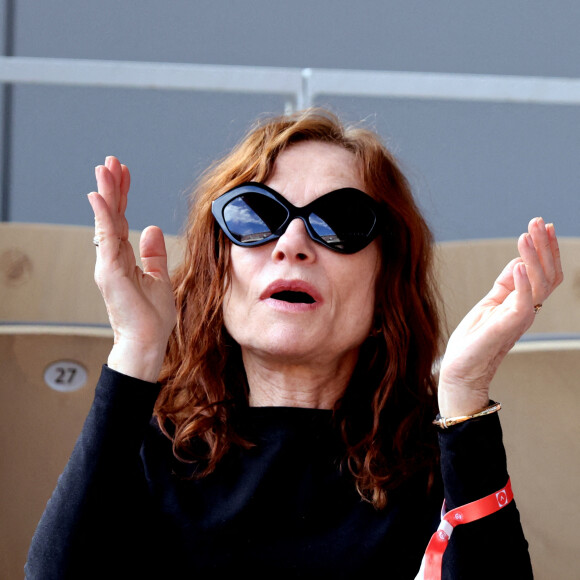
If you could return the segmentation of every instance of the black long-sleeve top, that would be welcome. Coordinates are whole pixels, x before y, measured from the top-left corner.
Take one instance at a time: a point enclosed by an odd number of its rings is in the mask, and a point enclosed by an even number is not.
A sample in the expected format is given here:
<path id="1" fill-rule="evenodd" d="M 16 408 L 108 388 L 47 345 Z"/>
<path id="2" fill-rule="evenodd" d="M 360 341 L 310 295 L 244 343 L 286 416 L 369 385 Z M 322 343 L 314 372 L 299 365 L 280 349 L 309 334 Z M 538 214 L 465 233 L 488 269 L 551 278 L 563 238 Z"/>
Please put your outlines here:
<path id="1" fill-rule="evenodd" d="M 332 411 L 297 408 L 263 407 L 247 409 L 240 428 L 256 444 L 250 449 L 231 449 L 212 474 L 201 479 L 191 478 L 195 466 L 175 460 L 170 441 L 151 418 L 159 387 L 112 371 L 104 366 L 91 411 L 71 457 L 34 535 L 25 569 L 27 580 L 55 580 L 103 578 L 209 578 L 227 578 L 248 573 L 253 578 L 348 579 L 372 574 L 385 579 L 414 579 L 427 544 L 439 522 L 444 493 L 448 510 L 502 489 L 508 478 L 500 425 L 497 415 L 472 420 L 439 432 L 442 479 L 431 494 L 425 494 L 425 482 L 413 480 L 389 496 L 387 508 L 379 510 L 361 499 L 347 470 L 340 470 L 341 444 L 332 426 Z M 531 566 L 515 502 L 478 522 L 457 527 L 444 558 L 443 579 L 532 578 Z"/>

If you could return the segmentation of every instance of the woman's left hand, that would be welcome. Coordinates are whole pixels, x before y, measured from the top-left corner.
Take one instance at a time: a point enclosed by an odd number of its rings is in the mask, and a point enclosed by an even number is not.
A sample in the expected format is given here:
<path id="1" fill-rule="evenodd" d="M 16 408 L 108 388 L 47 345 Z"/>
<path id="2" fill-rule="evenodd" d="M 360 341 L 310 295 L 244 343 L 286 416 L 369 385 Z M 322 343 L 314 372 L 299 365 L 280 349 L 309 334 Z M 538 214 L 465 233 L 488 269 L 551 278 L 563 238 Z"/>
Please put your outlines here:
<path id="1" fill-rule="evenodd" d="M 496 280 L 492 289 L 466 316 L 451 336 L 441 364 L 438 393 L 440 414 L 446 418 L 475 413 L 489 404 L 489 385 L 500 363 L 516 342 L 533 323 L 537 306 L 541 305 L 562 281 L 563 276 L 558 244 L 553 224 L 545 224 L 542 218 L 535 218 L 530 221 L 527 234 L 522 234 L 517 242 L 520 257 L 511 261 Z"/>

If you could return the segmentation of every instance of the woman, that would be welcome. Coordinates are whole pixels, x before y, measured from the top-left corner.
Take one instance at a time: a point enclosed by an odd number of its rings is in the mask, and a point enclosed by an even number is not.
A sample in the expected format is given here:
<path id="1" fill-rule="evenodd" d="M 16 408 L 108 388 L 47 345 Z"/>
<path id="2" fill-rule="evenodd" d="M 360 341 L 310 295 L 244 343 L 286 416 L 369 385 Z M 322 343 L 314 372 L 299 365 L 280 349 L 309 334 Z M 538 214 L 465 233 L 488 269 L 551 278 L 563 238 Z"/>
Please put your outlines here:
<path id="1" fill-rule="evenodd" d="M 256 578 L 354 578 L 377 571 L 386 578 L 415 578 L 429 540 L 439 525 L 443 497 L 448 511 L 489 496 L 502 498 L 492 513 L 456 529 L 443 558 L 444 578 L 531 577 L 530 563 L 515 504 L 506 499 L 508 478 L 496 407 L 490 406 L 489 384 L 504 355 L 532 323 L 537 309 L 563 278 L 554 228 L 535 218 L 518 241 L 520 256 L 507 265 L 488 295 L 469 313 L 450 339 L 436 382 L 432 372 L 441 334 L 431 273 L 431 236 L 397 164 L 375 134 L 361 129 L 345 129 L 333 115 L 319 109 L 261 122 L 234 151 L 207 172 L 198 187 L 187 227 L 185 259 L 170 281 L 162 232 L 153 226 L 144 231 L 139 246 L 144 271 L 136 268 L 125 215 L 130 172 L 112 156 L 96 169 L 98 191 L 89 195 L 96 222 L 97 263 L 95 277 L 106 303 L 115 338 L 86 426 L 35 535 L 27 564 L 27 578 L 148 577 L 192 576 L 210 571 L 219 577 L 246 571 Z M 443 526 L 430 545 L 428 568 L 440 557 Z M 432 425 L 438 398 L 440 430 Z"/>

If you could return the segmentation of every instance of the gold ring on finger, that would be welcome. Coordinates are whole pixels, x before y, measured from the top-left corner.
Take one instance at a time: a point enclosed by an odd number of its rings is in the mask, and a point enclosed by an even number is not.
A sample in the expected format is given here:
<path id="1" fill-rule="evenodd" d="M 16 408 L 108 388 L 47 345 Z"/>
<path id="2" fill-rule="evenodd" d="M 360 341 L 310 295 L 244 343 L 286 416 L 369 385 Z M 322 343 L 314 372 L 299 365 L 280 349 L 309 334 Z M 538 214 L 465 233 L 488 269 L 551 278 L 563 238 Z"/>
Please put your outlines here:
<path id="1" fill-rule="evenodd" d="M 542 306 L 542 304 L 540 303 L 535 305 L 534 306 L 534 313 L 536 314 L 541 310 Z"/>

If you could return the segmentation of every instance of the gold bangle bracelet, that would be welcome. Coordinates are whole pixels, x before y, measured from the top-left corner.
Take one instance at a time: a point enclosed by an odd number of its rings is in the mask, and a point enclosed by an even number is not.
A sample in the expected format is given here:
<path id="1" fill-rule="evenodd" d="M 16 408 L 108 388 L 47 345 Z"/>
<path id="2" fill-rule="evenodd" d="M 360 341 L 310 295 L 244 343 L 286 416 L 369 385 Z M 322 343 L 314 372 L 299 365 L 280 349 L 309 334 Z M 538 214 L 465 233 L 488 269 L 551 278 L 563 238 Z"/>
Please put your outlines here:
<path id="1" fill-rule="evenodd" d="M 501 403 L 490 401 L 490 405 L 473 414 L 448 418 L 442 417 L 439 414 L 433 422 L 433 424 L 443 429 L 445 429 L 456 424 L 475 418 L 495 413 L 501 409 Z"/>

